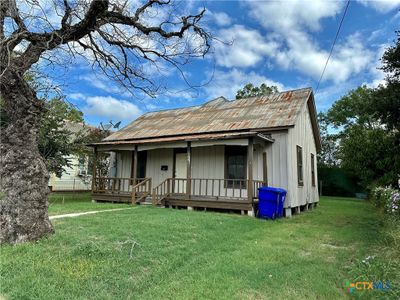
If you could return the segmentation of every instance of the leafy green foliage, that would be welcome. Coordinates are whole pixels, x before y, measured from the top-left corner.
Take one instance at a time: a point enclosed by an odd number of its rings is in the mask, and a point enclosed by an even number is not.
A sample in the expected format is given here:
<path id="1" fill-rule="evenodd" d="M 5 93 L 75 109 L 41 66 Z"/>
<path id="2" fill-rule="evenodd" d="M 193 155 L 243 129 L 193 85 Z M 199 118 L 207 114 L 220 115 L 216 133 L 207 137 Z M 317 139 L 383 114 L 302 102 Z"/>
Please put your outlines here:
<path id="1" fill-rule="evenodd" d="M 382 59 L 383 65 L 382 69 L 387 73 L 385 84 L 374 89 L 366 86 L 361 86 L 351 91 L 346 95 L 334 103 L 327 113 L 320 116 L 321 128 L 326 131 L 323 135 L 323 149 L 320 159 L 321 164 L 329 165 L 330 160 L 326 158 L 332 155 L 339 162 L 341 167 L 349 171 L 360 178 L 364 188 L 371 188 L 377 185 L 395 185 L 400 175 L 400 68 L 400 37 L 399 32 L 396 44 L 385 51 Z M 326 126 L 333 126 L 333 130 L 329 133 Z"/>
<path id="2" fill-rule="evenodd" d="M 379 128 L 365 128 L 359 125 L 355 125 L 342 132 L 338 156 L 341 161 L 341 166 L 345 169 L 350 170 L 353 174 L 357 174 L 362 181 L 364 187 L 368 187 L 372 185 L 385 185 L 396 184 L 398 175 L 400 172 L 399 148 L 396 144 L 395 135 L 387 132 L 386 130 Z"/>
<path id="3" fill-rule="evenodd" d="M 278 93 L 278 88 L 275 86 L 269 86 L 264 83 L 263 83 L 258 87 L 250 83 L 249 83 L 245 85 L 243 89 L 238 90 L 236 95 L 236 99 L 240 99 L 245 98 L 259 96 L 267 96 L 276 93 Z"/>
<path id="4" fill-rule="evenodd" d="M 374 104 L 373 106 L 375 110 L 376 116 L 377 116 L 383 125 L 384 123 L 388 130 L 395 130 L 400 131 L 400 81 L 388 81 L 386 86 L 382 86 L 378 87 L 375 91 Z"/>
<path id="5" fill-rule="evenodd" d="M 359 184 L 360 179 L 352 173 L 339 166 L 327 165 L 319 164 L 318 169 L 318 177 L 322 182 L 320 186 L 320 191 L 322 195 L 329 196 L 344 196 L 353 197 L 355 194 L 363 191 L 363 188 Z"/>
<path id="6" fill-rule="evenodd" d="M 383 66 L 381 69 L 386 72 L 386 84 L 379 86 L 376 90 L 375 104 L 377 115 L 387 127 L 390 130 L 395 130 L 400 131 L 400 59 L 400 31 L 397 31 L 397 40 L 395 44 L 387 49 L 383 55 L 382 60 Z"/>
<path id="7" fill-rule="evenodd" d="M 99 142 L 110 134 L 109 131 L 91 127 L 90 130 L 81 131 L 74 141 L 73 154 L 79 156 L 83 160 L 88 160 L 88 173 L 91 174 L 92 172 L 94 160 L 94 154 L 93 149 L 87 146 L 89 144 Z M 99 176 L 105 176 L 108 174 L 109 164 L 109 159 L 108 161 L 109 154 L 105 152 L 99 152 L 97 156 L 96 169 Z"/>
<path id="8" fill-rule="evenodd" d="M 396 183 L 398 174 L 400 174 L 400 148 L 398 142 L 398 132 L 389 129 L 388 124 L 384 123 L 378 112 L 378 103 L 376 90 L 363 86 L 350 92 L 335 103 L 324 117 L 326 123 L 333 125 L 336 132 L 327 134 L 323 140 L 323 151 L 328 148 L 327 154 L 332 154 L 328 151 L 333 149 L 333 155 L 342 168 L 349 171 L 360 178 L 363 185 L 366 188 L 372 185 L 387 185 Z M 322 152 L 322 157 L 327 156 L 326 152 Z M 326 159 L 320 161 L 326 164 Z M 332 149 L 328 147 L 334 145 Z"/>
<path id="9" fill-rule="evenodd" d="M 69 161 L 68 156 L 72 154 L 76 146 L 75 137 L 80 134 L 80 129 L 74 133 L 71 128 L 74 124 L 83 122 L 83 114 L 70 104 L 59 98 L 54 98 L 45 102 L 45 112 L 40 122 L 38 137 L 38 144 L 39 150 L 46 163 L 49 172 L 54 173 L 60 177 L 65 167 L 69 165 Z"/>
<path id="10" fill-rule="evenodd" d="M 395 41 L 395 45 L 392 46 L 387 49 L 383 55 L 382 60 L 383 66 L 381 69 L 387 74 L 387 78 L 386 78 L 388 82 L 399 82 L 400 80 L 400 31 L 397 31 L 397 40 Z"/>
<path id="11" fill-rule="evenodd" d="M 336 136 L 329 133 L 330 120 L 328 118 L 326 114 L 320 112 L 317 117 L 319 125 L 321 140 L 321 149 L 318 155 L 318 166 L 320 167 L 324 166 L 325 167 L 333 167 L 338 165 L 337 152 L 337 147 Z"/>
<path id="12" fill-rule="evenodd" d="M 374 125 L 379 125 L 375 111 L 374 103 L 375 101 L 375 97 L 374 90 L 364 85 L 357 88 L 351 91 L 333 104 L 331 108 L 328 112 L 327 119 L 330 123 L 332 125 L 336 127 L 342 127 L 345 129 L 354 125 L 360 125 L 366 128 L 374 128 Z"/>

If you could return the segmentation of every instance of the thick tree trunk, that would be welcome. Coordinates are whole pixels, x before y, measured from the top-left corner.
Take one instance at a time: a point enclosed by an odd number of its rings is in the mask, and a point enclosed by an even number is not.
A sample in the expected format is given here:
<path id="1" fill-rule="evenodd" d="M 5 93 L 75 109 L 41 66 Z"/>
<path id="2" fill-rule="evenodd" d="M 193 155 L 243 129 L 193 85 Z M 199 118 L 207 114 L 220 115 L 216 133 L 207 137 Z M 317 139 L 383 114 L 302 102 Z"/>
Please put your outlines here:
<path id="1" fill-rule="evenodd" d="M 1 128 L 0 159 L 1 164 L 0 173 L 0 184 L 1 190 L 4 195 L 0 202 L 0 244 L 9 243 L 13 244 L 36 240 L 54 232 L 48 217 L 48 182 L 49 176 L 44 162 L 38 150 L 37 141 L 38 124 L 43 108 L 43 102 L 37 99 L 36 94 L 18 74 L 9 72 L 1 80 L 1 97 L 7 123 L 6 127 Z"/>

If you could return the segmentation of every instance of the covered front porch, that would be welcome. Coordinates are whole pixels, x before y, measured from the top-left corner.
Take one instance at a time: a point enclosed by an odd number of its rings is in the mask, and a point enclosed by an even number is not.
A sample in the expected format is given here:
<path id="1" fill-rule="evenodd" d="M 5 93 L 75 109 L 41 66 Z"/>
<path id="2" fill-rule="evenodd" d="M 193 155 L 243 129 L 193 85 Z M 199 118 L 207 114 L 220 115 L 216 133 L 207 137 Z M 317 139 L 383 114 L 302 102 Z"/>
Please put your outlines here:
<path id="1" fill-rule="evenodd" d="M 258 187 L 266 185 L 268 176 L 266 151 L 273 141 L 270 137 L 254 133 L 247 133 L 236 137 L 228 136 L 212 140 L 188 140 L 161 144 L 99 145 L 95 147 L 95 155 L 100 151 L 112 152 L 109 176 L 100 176 L 94 163 L 92 190 L 93 200 L 100 201 L 124 202 L 137 203 L 150 202 L 154 205 L 186 207 L 190 208 L 212 208 L 247 211 L 251 215 L 254 210 L 254 205 L 258 200 Z"/>

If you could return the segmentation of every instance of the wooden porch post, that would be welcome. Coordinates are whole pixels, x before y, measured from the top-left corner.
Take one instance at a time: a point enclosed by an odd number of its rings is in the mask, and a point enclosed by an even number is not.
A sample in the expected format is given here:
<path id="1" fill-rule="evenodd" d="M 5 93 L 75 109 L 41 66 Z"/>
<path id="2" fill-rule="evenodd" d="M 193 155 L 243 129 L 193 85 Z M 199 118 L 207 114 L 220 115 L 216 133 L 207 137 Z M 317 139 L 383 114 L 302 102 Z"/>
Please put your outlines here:
<path id="1" fill-rule="evenodd" d="M 132 186 L 134 187 L 136 184 L 137 169 L 138 151 L 138 147 L 136 144 L 134 147 L 134 150 L 132 154 L 132 174 L 133 182 Z M 133 205 L 136 201 L 136 193 L 132 188 L 132 203 Z"/>
<path id="2" fill-rule="evenodd" d="M 187 173 L 186 177 L 187 179 L 186 188 L 186 192 L 188 199 L 190 199 L 191 191 L 191 154 L 191 141 L 187 142 Z"/>
<path id="3" fill-rule="evenodd" d="M 262 155 L 263 161 L 263 180 L 264 184 L 268 186 L 268 170 L 267 157 L 267 153 L 265 152 L 264 151 Z"/>
<path id="4" fill-rule="evenodd" d="M 247 162 L 248 168 L 247 166 L 248 172 L 248 185 L 247 189 L 248 193 L 248 201 L 252 203 L 253 203 L 253 154 L 254 148 L 253 141 L 253 137 L 249 137 L 248 141 L 247 156 Z"/>
<path id="5" fill-rule="evenodd" d="M 92 169 L 92 192 L 94 192 L 96 187 L 96 174 L 97 170 L 96 169 L 97 165 L 97 161 L 98 155 L 97 147 L 95 145 L 94 150 L 94 155 Z"/>

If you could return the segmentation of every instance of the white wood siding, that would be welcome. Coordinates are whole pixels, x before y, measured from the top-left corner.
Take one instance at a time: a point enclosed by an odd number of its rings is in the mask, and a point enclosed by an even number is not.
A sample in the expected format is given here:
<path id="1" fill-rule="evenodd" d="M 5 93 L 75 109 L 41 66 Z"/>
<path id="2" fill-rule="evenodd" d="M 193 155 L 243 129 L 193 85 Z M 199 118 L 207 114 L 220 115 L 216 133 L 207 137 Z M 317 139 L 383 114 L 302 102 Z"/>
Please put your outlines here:
<path id="1" fill-rule="evenodd" d="M 225 148 L 222 144 L 216 146 L 209 146 L 192 148 L 192 178 L 217 179 L 225 179 Z M 216 195 L 221 194 L 230 197 L 234 195 L 239 196 L 240 194 L 239 189 L 225 188 L 223 181 L 219 182 L 214 181 L 214 187 L 212 181 L 201 181 L 201 191 L 200 188 L 200 182 L 196 181 L 194 185 L 192 183 L 192 189 L 194 193 L 200 193 L 205 194 L 207 188 L 208 195 Z M 247 191 L 242 190 L 242 197 L 247 197 Z"/>
<path id="2" fill-rule="evenodd" d="M 192 178 L 201 178 L 220 179 L 224 179 L 224 172 L 225 168 L 224 163 L 224 146 L 211 146 L 209 147 L 197 147 L 192 149 Z"/>
<path id="3" fill-rule="evenodd" d="M 263 180 L 263 161 L 262 154 L 264 150 L 265 146 L 263 141 L 262 144 L 256 144 L 254 145 L 253 164 L 253 179 L 256 180 Z"/>
<path id="4" fill-rule="evenodd" d="M 78 156 L 71 155 L 66 157 L 69 161 L 71 165 L 64 167 L 64 170 L 61 175 L 61 178 L 57 177 L 55 173 L 50 173 L 49 186 L 51 186 L 53 191 L 62 190 L 91 190 L 91 182 L 84 177 L 86 176 L 79 176 L 80 167 L 79 158 Z M 88 172 L 88 161 L 87 158 L 84 167 L 84 171 Z"/>
<path id="5" fill-rule="evenodd" d="M 121 151 L 116 153 L 116 177 L 121 178 L 130 178 L 131 176 L 131 169 L 132 155 L 132 151 Z M 123 182 L 122 180 L 123 186 L 121 186 L 121 189 L 126 190 L 130 190 L 130 185 L 129 181 L 125 180 Z"/>
<path id="6" fill-rule="evenodd" d="M 117 162 L 116 171 L 116 177 L 125 178 L 130 178 L 131 176 L 132 151 L 121 151 L 116 153 L 116 158 Z"/>
<path id="7" fill-rule="evenodd" d="M 156 186 L 166 179 L 172 177 L 173 161 L 173 149 L 155 149 L 147 151 L 146 173 L 146 177 L 152 177 L 152 186 L 155 187 Z M 116 177 L 129 178 L 131 177 L 132 151 L 121 151 L 116 154 L 117 167 L 116 170 Z M 168 171 L 161 171 L 161 165 L 168 165 Z"/>
<path id="8" fill-rule="evenodd" d="M 311 125 L 309 110 L 307 104 L 305 104 L 297 120 L 294 128 L 289 129 L 288 140 L 288 147 L 289 177 L 290 203 L 292 208 L 300 205 L 304 205 L 308 203 L 318 202 L 319 200 L 317 184 L 318 180 L 316 162 L 317 151 L 316 150 L 316 146 Z M 298 186 L 297 163 L 297 157 L 296 146 L 302 147 L 303 163 L 303 186 Z M 316 186 L 312 187 L 311 170 L 311 153 L 314 154 L 315 174 L 315 180 Z"/>
<path id="9" fill-rule="evenodd" d="M 287 149 L 288 145 L 288 131 L 282 131 L 280 132 L 272 133 L 271 137 L 275 140 L 274 143 L 267 143 L 264 150 L 267 156 L 267 166 L 268 186 L 282 188 L 288 191 L 284 206 L 286 207 L 290 206 L 291 200 L 291 194 L 289 189 L 288 162 L 288 153 Z"/>
<path id="10" fill-rule="evenodd" d="M 155 187 L 165 180 L 165 179 L 173 177 L 173 149 L 160 149 L 148 150 L 147 154 L 146 173 L 146 177 L 152 177 L 152 186 Z M 161 166 L 164 165 L 168 166 L 168 171 L 161 171 Z"/>

